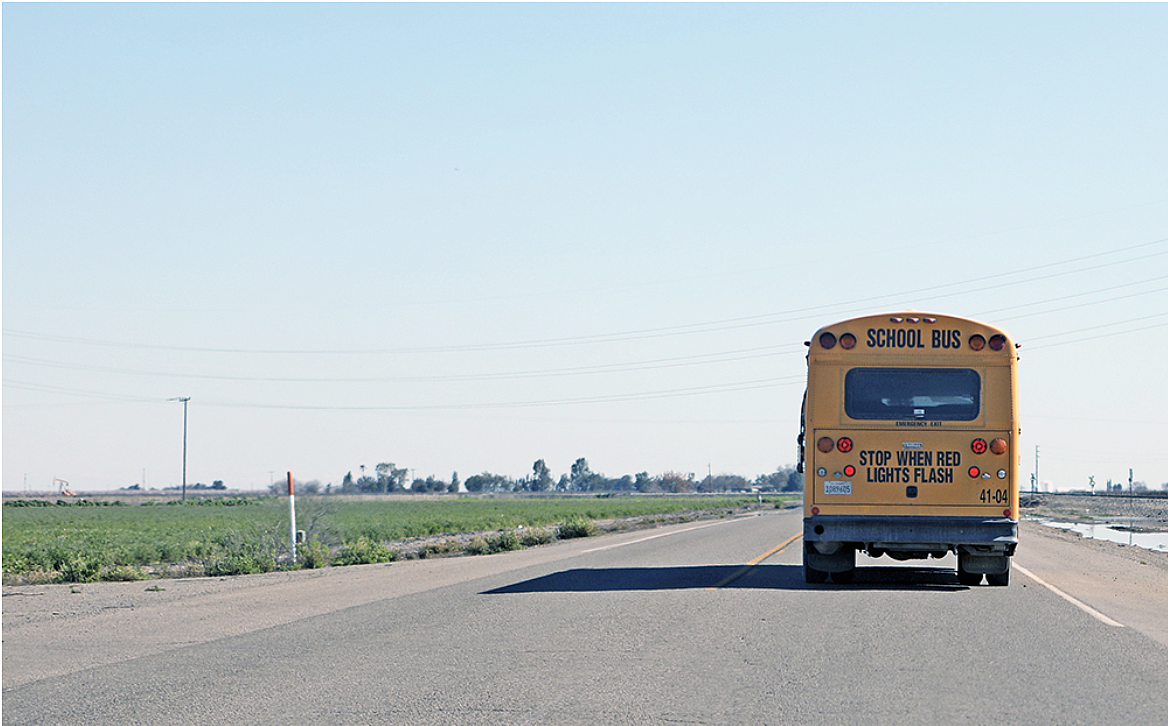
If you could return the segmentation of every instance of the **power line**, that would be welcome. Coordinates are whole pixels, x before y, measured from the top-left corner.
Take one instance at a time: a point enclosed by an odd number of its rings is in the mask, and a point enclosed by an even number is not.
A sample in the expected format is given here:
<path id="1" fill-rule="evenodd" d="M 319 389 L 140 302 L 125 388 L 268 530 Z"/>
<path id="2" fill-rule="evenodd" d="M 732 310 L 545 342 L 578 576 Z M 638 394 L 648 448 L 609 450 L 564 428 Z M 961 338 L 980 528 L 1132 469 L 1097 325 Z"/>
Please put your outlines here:
<path id="1" fill-rule="evenodd" d="M 1097 259 L 1102 257 L 1138 250 L 1168 242 L 1168 237 L 1153 241 L 1017 270 L 895 293 L 878 295 L 846 302 L 708 322 L 593 335 L 494 343 L 443 346 L 329 350 L 216 348 L 117 342 L 49 335 L 15 330 L 4 330 L 5 335 L 18 338 L 98 346 L 202 353 L 296 355 L 387 355 L 394 354 L 467 352 L 548 347 L 557 347 L 638 340 L 715 332 L 816 318 L 833 309 L 849 309 L 859 305 L 920 295 Z M 1136 262 L 1167 254 L 1168 249 L 1143 256 L 999 284 L 995 286 L 930 295 L 933 297 L 948 297 L 1023 284 L 1041 280 L 1086 272 L 1093 272 L 1101 268 Z"/>
<path id="2" fill-rule="evenodd" d="M 209 401 L 202 405 L 210 407 L 259 409 L 325 411 L 371 411 L 375 412 L 496 409 L 573 405 L 582 404 L 626 402 L 753 390 L 799 384 L 805 381 L 805 375 L 799 375 L 749 381 L 684 388 L 621 394 L 526 401 L 384 406 L 305 405 L 297 404 L 252 404 Z"/>
<path id="3" fill-rule="evenodd" d="M 493 373 L 459 374 L 436 376 L 392 376 L 345 378 L 319 378 L 197 374 L 138 370 L 67 363 L 6 354 L 3 360 L 13 363 L 111 374 L 227 381 L 293 383 L 409 383 L 508 380 L 631 372 L 742 361 L 803 352 L 803 345 L 786 344 L 739 350 L 634 362 L 551 369 Z"/>

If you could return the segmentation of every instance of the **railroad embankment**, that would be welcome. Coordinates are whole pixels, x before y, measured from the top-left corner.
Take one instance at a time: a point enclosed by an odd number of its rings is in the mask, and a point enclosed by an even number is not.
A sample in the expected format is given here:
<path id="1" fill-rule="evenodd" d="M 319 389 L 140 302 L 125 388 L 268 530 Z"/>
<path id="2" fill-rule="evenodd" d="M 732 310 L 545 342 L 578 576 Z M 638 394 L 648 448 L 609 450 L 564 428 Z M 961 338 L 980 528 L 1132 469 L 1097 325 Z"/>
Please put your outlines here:
<path id="1" fill-rule="evenodd" d="M 1022 510 L 1024 514 L 1050 518 L 1068 522 L 1089 522 L 1105 524 L 1119 524 L 1149 531 L 1168 531 L 1168 497 L 1154 497 L 1072 494 L 1028 494 L 1022 496 Z"/>

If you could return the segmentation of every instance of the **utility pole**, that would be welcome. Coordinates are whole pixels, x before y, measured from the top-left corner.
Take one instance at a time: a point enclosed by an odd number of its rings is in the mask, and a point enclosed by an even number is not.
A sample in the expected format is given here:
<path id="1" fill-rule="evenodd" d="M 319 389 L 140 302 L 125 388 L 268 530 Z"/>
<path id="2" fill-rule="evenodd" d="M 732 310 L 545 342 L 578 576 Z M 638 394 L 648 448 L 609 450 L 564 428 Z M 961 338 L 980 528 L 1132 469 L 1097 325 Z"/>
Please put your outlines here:
<path id="1" fill-rule="evenodd" d="M 1039 480 L 1039 448 L 1036 444 L 1035 449 L 1035 472 L 1032 487 L 1032 494 L 1036 493 Z"/>
<path id="2" fill-rule="evenodd" d="M 185 501 L 186 487 L 187 449 L 187 413 L 190 397 L 180 397 L 167 400 L 172 401 L 179 401 L 184 403 L 183 436 L 182 479 L 182 501 Z"/>

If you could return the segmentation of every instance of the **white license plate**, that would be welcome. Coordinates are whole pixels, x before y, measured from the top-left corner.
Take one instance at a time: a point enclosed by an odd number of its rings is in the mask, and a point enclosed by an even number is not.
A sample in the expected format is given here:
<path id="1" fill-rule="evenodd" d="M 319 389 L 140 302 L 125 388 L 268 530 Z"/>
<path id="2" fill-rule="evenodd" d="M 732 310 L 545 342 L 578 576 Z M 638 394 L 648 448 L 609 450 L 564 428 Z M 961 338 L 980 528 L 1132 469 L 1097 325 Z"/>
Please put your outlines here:
<path id="1" fill-rule="evenodd" d="M 824 495 L 852 495 L 852 481 L 842 481 L 824 480 Z"/>

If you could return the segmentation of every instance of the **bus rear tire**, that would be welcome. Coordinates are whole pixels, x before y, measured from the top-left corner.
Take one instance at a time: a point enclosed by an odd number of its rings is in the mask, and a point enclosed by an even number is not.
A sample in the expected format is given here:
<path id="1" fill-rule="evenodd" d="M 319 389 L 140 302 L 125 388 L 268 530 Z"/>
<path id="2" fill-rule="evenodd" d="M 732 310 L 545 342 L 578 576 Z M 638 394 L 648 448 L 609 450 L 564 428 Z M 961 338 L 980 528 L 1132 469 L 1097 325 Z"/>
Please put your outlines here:
<path id="1" fill-rule="evenodd" d="M 977 572 L 970 572 L 965 568 L 964 557 L 958 554 L 957 576 L 958 580 L 961 585 L 969 587 L 977 586 L 981 584 L 983 575 Z"/>
<path id="2" fill-rule="evenodd" d="M 993 586 L 1004 587 L 1009 585 L 1010 575 L 1010 567 L 1011 559 L 1007 557 L 1005 558 L 1006 566 L 1004 572 L 997 574 L 986 574 L 986 580 L 988 585 Z"/>
<path id="3" fill-rule="evenodd" d="M 828 577 L 828 573 L 824 571 L 814 569 L 804 563 L 803 567 L 805 583 L 810 584 L 820 584 L 825 583 Z"/>

